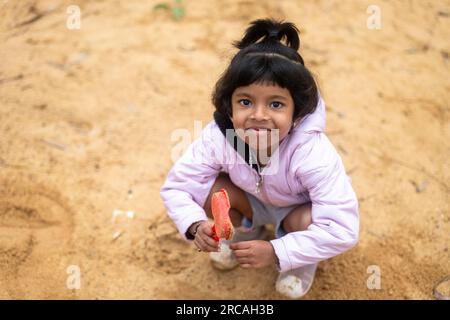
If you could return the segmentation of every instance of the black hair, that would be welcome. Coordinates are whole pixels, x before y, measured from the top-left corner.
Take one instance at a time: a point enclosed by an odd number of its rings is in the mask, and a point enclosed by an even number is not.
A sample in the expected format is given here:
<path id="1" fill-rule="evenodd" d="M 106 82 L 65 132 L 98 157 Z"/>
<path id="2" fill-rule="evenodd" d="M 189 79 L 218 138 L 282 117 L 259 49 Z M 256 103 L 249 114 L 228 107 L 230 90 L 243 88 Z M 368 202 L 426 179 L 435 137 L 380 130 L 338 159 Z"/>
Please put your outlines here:
<path id="1" fill-rule="evenodd" d="M 239 41 L 232 43 L 236 48 L 240 49 L 232 59 L 228 67 L 217 82 L 212 96 L 212 100 L 217 112 L 226 117 L 230 117 L 232 113 L 231 98 L 234 91 L 238 87 L 250 85 L 254 83 L 269 84 L 274 84 L 289 90 L 294 102 L 293 122 L 315 111 L 318 101 L 318 91 L 316 83 L 312 75 L 305 66 L 303 59 L 298 52 L 300 46 L 299 31 L 293 23 L 278 21 L 271 19 L 260 19 L 252 22 L 247 29 L 243 38 Z M 285 45 L 280 41 L 285 40 Z"/>

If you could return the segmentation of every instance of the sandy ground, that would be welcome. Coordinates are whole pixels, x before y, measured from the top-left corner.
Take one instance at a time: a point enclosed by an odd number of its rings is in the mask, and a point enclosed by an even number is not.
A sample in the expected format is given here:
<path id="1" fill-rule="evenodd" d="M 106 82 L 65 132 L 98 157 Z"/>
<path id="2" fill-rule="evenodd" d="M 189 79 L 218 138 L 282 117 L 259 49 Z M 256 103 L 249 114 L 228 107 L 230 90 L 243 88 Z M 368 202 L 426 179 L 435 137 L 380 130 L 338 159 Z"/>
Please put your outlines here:
<path id="1" fill-rule="evenodd" d="M 73 1 L 0 1 L 0 298 L 137 299 L 281 299 L 274 289 L 276 270 L 268 267 L 257 271 L 238 269 L 225 273 L 213 269 L 206 254 L 198 253 L 181 239 L 167 216 L 158 192 L 171 165 L 172 131 L 183 127 L 194 134 L 194 121 L 200 121 L 204 127 L 213 117 L 210 96 L 213 85 L 234 52 L 230 42 L 239 39 L 250 20 L 269 16 L 291 20 L 301 28 L 301 53 L 318 80 L 328 111 L 328 134 L 342 156 L 360 202 L 361 232 L 358 246 L 346 253 L 320 264 L 315 283 L 306 299 L 433 299 L 432 286 L 450 273 L 450 162 L 450 76 L 450 1 L 376 1 L 382 13 L 380 31 L 366 28 L 367 8 L 374 1 L 184 1 L 186 16 L 176 22 L 167 12 L 151 10 L 158 1 L 74 1 L 81 7 L 81 30 L 71 30 L 66 27 L 67 8 Z M 379 267 L 381 275 L 381 290 L 367 288 L 368 266 Z M 134 211 L 134 218 L 119 216 L 112 220 L 114 210 Z M 78 269 L 80 273 L 80 288 L 73 279 Z"/>

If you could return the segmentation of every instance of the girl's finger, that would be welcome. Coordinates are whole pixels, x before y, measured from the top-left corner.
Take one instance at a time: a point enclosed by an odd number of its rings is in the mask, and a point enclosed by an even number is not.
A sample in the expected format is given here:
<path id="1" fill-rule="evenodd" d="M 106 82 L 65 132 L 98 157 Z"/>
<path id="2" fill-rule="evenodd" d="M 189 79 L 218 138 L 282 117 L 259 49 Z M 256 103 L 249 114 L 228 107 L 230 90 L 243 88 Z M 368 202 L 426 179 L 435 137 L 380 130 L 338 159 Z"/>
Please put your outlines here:
<path id="1" fill-rule="evenodd" d="M 234 250 L 234 255 L 237 257 L 248 257 L 249 255 L 249 251 L 247 250 Z"/>
<path id="2" fill-rule="evenodd" d="M 207 226 L 209 227 L 205 228 L 204 232 L 207 236 L 212 237 L 215 233 L 213 231 L 211 226 Z"/>
<path id="3" fill-rule="evenodd" d="M 205 242 L 207 244 L 212 247 L 217 249 L 219 246 L 219 242 L 210 237 L 205 235 L 205 237 L 203 237 L 203 239 Z"/>
<path id="4" fill-rule="evenodd" d="M 239 264 L 243 265 L 244 264 L 251 264 L 251 260 L 247 259 L 238 259 L 236 260 L 240 263 Z"/>
<path id="5" fill-rule="evenodd" d="M 197 234 L 194 241 L 195 241 L 197 245 L 202 251 L 206 250 L 206 246 L 202 238 L 199 234 Z"/>
<path id="6" fill-rule="evenodd" d="M 203 250 L 202 245 L 198 242 L 198 238 L 197 236 L 194 240 L 194 243 L 197 248 L 202 251 Z"/>
<path id="7" fill-rule="evenodd" d="M 219 243 L 214 240 L 214 239 L 208 237 L 205 239 L 204 237 L 203 240 L 205 241 L 205 245 L 208 247 L 208 251 L 219 251 Z"/>
<path id="8" fill-rule="evenodd" d="M 204 233 L 206 235 L 210 237 L 213 236 L 214 232 L 212 231 L 212 227 L 210 223 L 209 222 L 205 222 L 199 227 L 199 231 Z"/>
<path id="9" fill-rule="evenodd" d="M 198 243 L 200 244 L 203 251 L 209 251 L 207 252 L 217 251 L 218 249 L 218 247 L 217 246 L 213 246 L 209 244 L 205 241 L 205 236 L 204 236 L 197 234 L 196 239 L 198 238 Z M 209 237 L 206 237 L 206 239 L 209 239 Z"/>
<path id="10" fill-rule="evenodd" d="M 248 249 L 252 246 L 252 242 L 250 241 L 240 241 L 242 242 L 238 242 L 230 244 L 230 248 L 233 250 L 239 250 Z"/>
<path id="11" fill-rule="evenodd" d="M 203 229 L 198 232 L 198 236 L 201 237 L 204 242 L 210 246 L 211 246 L 216 249 L 213 251 L 217 251 L 217 250 L 219 246 L 219 243 L 206 233 L 204 229 Z"/>
<path id="12" fill-rule="evenodd" d="M 249 264 L 243 264 L 239 265 L 243 268 L 247 268 L 246 269 L 253 267 Z"/>
<path id="13" fill-rule="evenodd" d="M 239 261 L 243 261 L 241 262 L 248 261 L 252 261 L 254 260 L 250 257 L 246 256 L 242 257 L 236 256 L 236 259 Z"/>

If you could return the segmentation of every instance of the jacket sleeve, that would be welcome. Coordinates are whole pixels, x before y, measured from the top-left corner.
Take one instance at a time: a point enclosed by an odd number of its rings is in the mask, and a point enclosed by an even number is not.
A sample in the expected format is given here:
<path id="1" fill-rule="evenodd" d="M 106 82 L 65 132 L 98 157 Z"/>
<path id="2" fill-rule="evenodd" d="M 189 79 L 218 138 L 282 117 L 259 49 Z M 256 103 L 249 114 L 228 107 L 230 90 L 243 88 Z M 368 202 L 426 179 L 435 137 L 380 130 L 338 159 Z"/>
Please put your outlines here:
<path id="1" fill-rule="evenodd" d="M 312 223 L 307 230 L 289 233 L 283 237 L 271 241 L 279 261 L 279 271 L 285 271 L 321 261 L 337 255 L 353 247 L 357 243 L 359 231 L 359 224 L 358 201 L 341 159 L 334 147 L 325 135 L 319 132 L 314 132 L 306 143 L 297 149 L 293 155 L 291 165 L 295 166 L 295 175 L 300 184 L 304 186 L 308 193 L 312 204 Z"/>
<path id="2" fill-rule="evenodd" d="M 220 143 L 220 136 L 216 134 L 216 143 L 213 142 L 214 137 L 210 136 L 215 133 L 212 127 L 215 126 L 211 123 L 202 131 L 202 135 L 189 146 L 185 152 L 176 162 L 169 172 L 165 181 L 160 190 L 160 194 L 169 215 L 174 222 L 178 230 L 185 240 L 191 240 L 186 237 L 186 233 L 190 225 L 197 221 L 208 219 L 203 207 L 212 186 L 221 169 L 221 165 L 217 160 L 217 143 Z"/>

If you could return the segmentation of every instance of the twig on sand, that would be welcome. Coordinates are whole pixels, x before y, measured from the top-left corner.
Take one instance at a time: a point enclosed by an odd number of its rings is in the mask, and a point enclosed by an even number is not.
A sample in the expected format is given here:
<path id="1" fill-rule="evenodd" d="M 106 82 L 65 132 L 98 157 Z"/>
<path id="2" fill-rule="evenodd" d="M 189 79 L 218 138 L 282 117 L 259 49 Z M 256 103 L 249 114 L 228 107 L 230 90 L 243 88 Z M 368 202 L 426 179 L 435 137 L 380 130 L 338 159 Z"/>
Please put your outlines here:
<path id="1" fill-rule="evenodd" d="M 347 171 L 347 174 L 350 175 L 357 170 L 358 166 L 355 166 L 353 167 Z"/>
<path id="2" fill-rule="evenodd" d="M 384 235 L 381 235 L 371 230 L 366 231 L 369 232 L 367 233 L 379 239 L 384 240 L 385 240 L 385 239 Z"/>
<path id="3" fill-rule="evenodd" d="M 41 139 L 40 141 L 45 144 L 49 146 L 60 150 L 65 151 L 66 147 L 65 145 L 55 142 L 46 140 L 44 140 L 46 139 Z"/>
<path id="4" fill-rule="evenodd" d="M 343 154 L 347 155 L 348 153 L 347 151 L 342 145 L 338 144 L 337 147 Z"/>
<path id="5" fill-rule="evenodd" d="M 70 58 L 72 59 L 64 63 L 62 63 L 51 61 L 47 61 L 47 64 L 50 66 L 63 71 L 67 71 L 72 66 L 81 64 L 85 59 L 89 57 L 89 52 L 84 51 L 80 52 L 76 55 L 77 56 Z"/>
<path id="6" fill-rule="evenodd" d="M 43 11 L 39 11 L 34 5 L 32 5 L 29 10 L 33 15 L 32 17 L 15 25 L 15 28 L 17 28 L 25 26 L 33 23 L 39 20 L 45 16 L 55 11 L 56 11 L 57 8 L 51 8 L 47 10 Z"/>
<path id="7" fill-rule="evenodd" d="M 19 74 L 13 77 L 6 78 L 0 79 L 0 84 L 12 81 L 19 80 L 23 79 L 23 74 Z"/>

